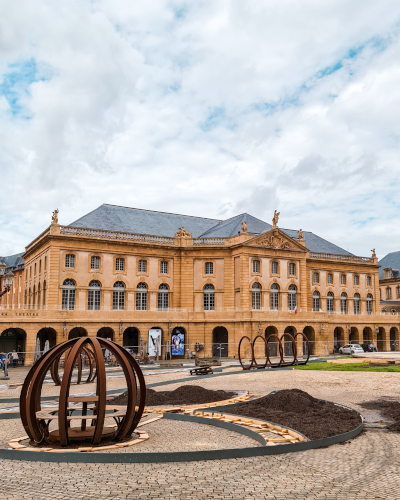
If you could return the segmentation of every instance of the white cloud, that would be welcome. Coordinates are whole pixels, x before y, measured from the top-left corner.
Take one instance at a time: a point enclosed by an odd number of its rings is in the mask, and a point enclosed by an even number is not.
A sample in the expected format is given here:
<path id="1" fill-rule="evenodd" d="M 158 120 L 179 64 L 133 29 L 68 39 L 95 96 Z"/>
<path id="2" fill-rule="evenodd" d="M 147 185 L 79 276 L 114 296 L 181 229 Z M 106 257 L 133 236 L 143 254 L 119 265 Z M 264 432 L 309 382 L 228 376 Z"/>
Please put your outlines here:
<path id="1" fill-rule="evenodd" d="M 244 210 L 269 222 L 275 207 L 281 212 L 281 226 L 312 231 L 360 255 L 368 255 L 374 246 L 380 255 L 399 249 L 398 233 L 400 70 L 399 3 L 392 0 L 316 1 L 237 1 L 207 0 L 192 2 L 157 0 L 140 4 L 118 0 L 72 0 L 59 2 L 16 0 L 0 4 L 0 177 L 3 188 L 0 216 L 0 255 L 19 251 L 49 224 L 52 210 L 59 207 L 61 223 L 67 224 L 104 202 L 136 207 L 214 217 L 229 217 Z M 27 61 L 33 61 L 36 69 L 34 77 L 21 71 Z"/>

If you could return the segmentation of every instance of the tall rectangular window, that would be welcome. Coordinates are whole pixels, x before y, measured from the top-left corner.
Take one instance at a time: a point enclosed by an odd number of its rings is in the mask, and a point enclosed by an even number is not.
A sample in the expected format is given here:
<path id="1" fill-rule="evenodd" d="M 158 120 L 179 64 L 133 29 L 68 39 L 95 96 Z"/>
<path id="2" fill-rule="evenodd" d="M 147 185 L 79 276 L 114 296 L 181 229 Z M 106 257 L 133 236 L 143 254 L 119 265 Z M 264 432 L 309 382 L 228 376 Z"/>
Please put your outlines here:
<path id="1" fill-rule="evenodd" d="M 168 261 L 161 261 L 160 264 L 160 274 L 168 274 Z"/>
<path id="2" fill-rule="evenodd" d="M 100 310 L 100 294 L 101 294 L 100 290 L 89 290 L 88 293 L 88 310 Z"/>
<path id="3" fill-rule="evenodd" d="M 366 283 L 367 287 L 370 287 L 371 285 L 371 278 L 372 277 L 368 276 L 366 278 Z"/>
<path id="4" fill-rule="evenodd" d="M 122 290 L 114 290 L 113 293 L 113 309 L 116 310 L 124 310 L 125 302 L 125 293 L 124 289 L 120 289 Z"/>
<path id="5" fill-rule="evenodd" d="M 328 292 L 327 297 L 327 311 L 329 314 L 333 314 L 334 310 L 334 300 L 332 292 Z"/>
<path id="6" fill-rule="evenodd" d="M 333 284 L 333 277 L 332 273 L 328 273 L 327 278 L 327 283 L 329 284 Z"/>
<path id="7" fill-rule="evenodd" d="M 354 285 L 357 286 L 359 285 L 359 277 L 358 275 L 354 275 Z"/>
<path id="8" fill-rule="evenodd" d="M 147 291 L 137 291 L 136 294 L 136 310 L 147 310 Z"/>
<path id="9" fill-rule="evenodd" d="M 341 276 L 341 285 L 346 285 L 346 276 L 347 275 L 343 274 Z"/>
<path id="10" fill-rule="evenodd" d="M 260 261 L 258 260 L 253 260 L 253 273 L 259 273 L 260 271 Z"/>
<path id="11" fill-rule="evenodd" d="M 319 283 L 319 274 L 318 272 L 314 272 L 313 275 L 313 283 Z"/>
<path id="12" fill-rule="evenodd" d="M 123 258 L 116 258 L 116 271 L 118 271 L 123 272 L 125 267 L 125 259 Z"/>
<path id="13" fill-rule="evenodd" d="M 71 254 L 67 254 L 65 257 L 65 267 L 68 268 L 74 268 L 75 266 L 75 255 Z"/>
<path id="14" fill-rule="evenodd" d="M 368 315 L 372 315 L 372 299 L 371 297 L 367 297 L 367 313 Z"/>
<path id="15" fill-rule="evenodd" d="M 392 293 L 391 288 L 387 288 L 387 299 L 391 299 L 392 297 Z"/>
<path id="16" fill-rule="evenodd" d="M 205 265 L 205 274 L 208 275 L 212 275 L 213 273 L 213 262 L 206 262 Z"/>
<path id="17" fill-rule="evenodd" d="M 62 292 L 62 309 L 65 310 L 74 310 L 75 308 L 75 290 L 67 289 L 63 289 Z"/>
<path id="18" fill-rule="evenodd" d="M 289 266 L 289 275 L 291 276 L 295 276 L 295 265 L 294 263 L 290 263 Z"/>
<path id="19" fill-rule="evenodd" d="M 91 259 L 91 269 L 94 270 L 100 270 L 100 257 L 98 256 L 92 256 Z"/>
<path id="20" fill-rule="evenodd" d="M 271 265 L 271 273 L 274 274 L 278 274 L 278 263 L 276 262 L 272 262 Z"/>
<path id="21" fill-rule="evenodd" d="M 141 273 L 146 273 L 147 271 L 147 261 L 143 259 L 140 259 L 138 265 L 138 272 Z"/>

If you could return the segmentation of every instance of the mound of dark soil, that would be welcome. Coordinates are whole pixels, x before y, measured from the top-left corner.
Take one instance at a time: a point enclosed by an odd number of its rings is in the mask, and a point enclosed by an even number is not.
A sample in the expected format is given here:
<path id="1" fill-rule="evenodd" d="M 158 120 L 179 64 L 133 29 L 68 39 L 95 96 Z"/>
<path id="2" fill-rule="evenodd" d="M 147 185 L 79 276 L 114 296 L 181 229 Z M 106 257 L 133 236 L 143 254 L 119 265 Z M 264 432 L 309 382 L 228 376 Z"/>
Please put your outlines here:
<path id="1" fill-rule="evenodd" d="M 383 416 L 394 422 L 388 425 L 387 429 L 394 432 L 400 432 L 400 403 L 397 401 L 393 401 L 381 399 L 382 400 L 377 400 L 361 403 L 360 402 L 360 406 L 366 409 L 374 410 L 378 410 Z"/>
<path id="2" fill-rule="evenodd" d="M 271 422 L 289 427 L 300 432 L 312 440 L 324 438 L 347 432 L 359 426 L 362 420 L 357 412 L 343 408 L 332 403 L 314 398 L 307 393 L 297 389 L 291 390 L 283 390 L 248 403 L 243 404 L 233 410 L 229 410 L 230 414 L 242 415 Z"/>
<path id="3" fill-rule="evenodd" d="M 146 406 L 160 406 L 183 405 L 203 404 L 226 400 L 235 397 L 237 393 L 220 390 L 215 391 L 206 389 L 200 386 L 192 385 L 184 385 L 172 391 L 156 391 L 152 389 L 147 389 L 146 394 Z M 112 402 L 112 404 L 121 405 L 126 405 L 128 400 L 127 395 L 127 391 L 115 398 Z M 139 400 L 140 391 L 138 397 L 138 402 Z"/>

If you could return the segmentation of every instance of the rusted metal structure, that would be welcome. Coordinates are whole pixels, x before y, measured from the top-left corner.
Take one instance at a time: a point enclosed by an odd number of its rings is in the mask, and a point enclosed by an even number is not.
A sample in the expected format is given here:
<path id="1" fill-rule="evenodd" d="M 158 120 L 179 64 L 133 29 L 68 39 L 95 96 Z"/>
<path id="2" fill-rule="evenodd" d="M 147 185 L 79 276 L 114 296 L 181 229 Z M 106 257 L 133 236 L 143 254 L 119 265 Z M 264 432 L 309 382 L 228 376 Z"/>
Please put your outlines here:
<path id="1" fill-rule="evenodd" d="M 134 431 L 140 420 L 145 406 L 146 392 L 145 382 L 141 369 L 133 357 L 122 347 L 110 341 L 100 338 L 83 337 L 63 342 L 44 354 L 32 367 L 26 378 L 22 388 L 20 399 L 20 413 L 22 422 L 31 444 L 39 446 L 52 444 L 67 447 L 90 441 L 91 445 L 98 445 L 103 441 L 122 441 Z M 106 413 L 106 402 L 113 398 L 107 397 L 105 364 L 102 351 L 102 347 L 107 349 L 113 354 L 123 370 L 127 384 L 128 402 L 126 407 L 117 409 L 112 413 Z M 96 395 L 77 398 L 69 397 L 73 368 L 83 349 L 91 350 L 96 368 Z M 41 408 L 41 391 L 46 374 L 56 360 L 69 350 L 64 367 L 64 372 L 61 382 L 58 409 L 46 410 Z M 104 421 L 109 418 L 113 418 L 118 426 L 106 426 Z M 140 400 L 136 407 L 137 393 L 137 381 L 140 388 Z M 50 430 L 50 423 L 57 420 L 58 428 Z M 71 426 L 71 422 L 81 421 L 80 427 Z M 77 410 L 81 410 L 81 415 L 73 415 Z M 82 407 L 73 405 L 77 403 L 83 403 Z M 88 410 L 93 412 L 88 415 Z"/>
<path id="2" fill-rule="evenodd" d="M 243 370 L 250 370 L 251 368 L 262 369 L 268 367 L 276 368 L 282 366 L 303 365 L 308 362 L 310 353 L 310 347 L 309 342 L 305 334 L 298 332 L 294 336 L 285 332 L 281 338 L 275 334 L 271 334 L 266 338 L 260 334 L 256 336 L 253 341 L 247 336 L 243 336 L 239 342 L 238 351 L 238 357 Z M 259 338 L 265 344 L 265 363 L 261 364 L 258 363 L 255 357 L 255 344 Z M 299 335 L 303 337 L 303 342 L 305 342 L 307 347 L 307 355 L 306 359 L 299 360 L 297 357 L 298 355 L 296 340 Z M 281 341 L 285 338 L 289 339 L 292 350 L 293 361 L 285 361 L 284 347 Z M 244 364 L 243 359 L 244 357 L 241 352 L 242 344 L 245 341 L 249 342 L 251 354 L 251 358 L 249 364 Z M 269 344 L 272 338 L 277 345 L 277 352 L 279 352 L 279 361 L 273 363 L 270 358 L 270 353 Z"/>
<path id="3" fill-rule="evenodd" d="M 86 356 L 88 360 L 89 368 L 89 374 L 84 383 L 89 383 L 93 382 L 96 377 L 96 366 L 94 354 L 91 348 L 83 346 L 80 351 L 76 357 L 74 366 L 78 367 L 76 384 L 80 384 L 82 380 L 82 374 L 84 366 L 84 357 Z M 52 378 L 54 382 L 57 386 L 61 385 L 61 378 L 59 373 L 60 365 L 61 360 L 63 359 L 64 368 L 71 350 L 69 349 L 62 354 L 57 357 L 51 366 L 50 373 Z"/>

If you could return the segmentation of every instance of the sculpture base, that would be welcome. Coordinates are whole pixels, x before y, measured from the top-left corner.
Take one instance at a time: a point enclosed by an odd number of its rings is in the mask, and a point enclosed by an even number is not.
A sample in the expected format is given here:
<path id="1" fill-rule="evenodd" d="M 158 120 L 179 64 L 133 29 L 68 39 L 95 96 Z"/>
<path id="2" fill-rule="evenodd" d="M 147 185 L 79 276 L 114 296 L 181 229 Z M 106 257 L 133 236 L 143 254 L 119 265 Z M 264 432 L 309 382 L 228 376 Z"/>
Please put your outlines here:
<path id="1" fill-rule="evenodd" d="M 92 441 L 94 435 L 95 427 L 93 426 L 88 426 L 84 431 L 79 427 L 73 427 L 68 429 L 68 437 L 71 442 L 83 442 Z M 111 440 L 116 430 L 116 427 L 103 427 L 102 440 L 106 439 Z M 59 434 L 59 429 L 49 432 L 49 441 L 55 443 L 60 441 Z"/>

